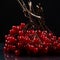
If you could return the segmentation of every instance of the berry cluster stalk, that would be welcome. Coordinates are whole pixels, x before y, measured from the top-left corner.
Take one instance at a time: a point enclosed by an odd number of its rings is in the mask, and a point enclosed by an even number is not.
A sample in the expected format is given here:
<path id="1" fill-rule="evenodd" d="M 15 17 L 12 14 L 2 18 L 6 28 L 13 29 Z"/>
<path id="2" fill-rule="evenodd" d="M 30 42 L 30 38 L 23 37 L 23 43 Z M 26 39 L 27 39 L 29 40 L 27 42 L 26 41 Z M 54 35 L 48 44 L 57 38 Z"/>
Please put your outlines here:
<path id="1" fill-rule="evenodd" d="M 39 29 L 37 28 L 36 27 L 42 28 L 40 29 L 44 30 L 48 30 L 46 31 L 51 32 L 51 30 L 46 26 L 45 22 L 42 22 L 42 19 L 43 17 L 36 14 L 39 14 L 39 12 L 37 13 L 33 11 L 34 9 L 33 10 L 32 2 L 29 0 L 28 3 L 29 9 L 27 9 L 27 7 L 23 0 L 17 0 L 21 7 L 22 7 L 24 14 L 28 19 L 29 17 L 30 23 L 26 25 L 32 24 L 30 25 L 32 25 L 32 29 L 33 28 Z M 38 19 L 36 20 L 35 18 L 35 21 L 33 17 L 34 17 Z M 39 6 L 37 7 L 42 9 L 41 10 L 43 9 Z M 39 8 L 38 10 L 40 11 Z M 32 10 L 33 12 L 32 14 Z M 39 25 L 37 24 L 39 23 Z M 26 13 L 27 13 L 27 14 L 26 15 Z M 35 14 L 34 15 L 34 13 L 35 13 Z M 38 20 L 38 23 L 37 22 Z M 26 27 L 27 29 L 27 26 Z M 35 27 L 34 27 L 34 26 L 35 26 Z"/>

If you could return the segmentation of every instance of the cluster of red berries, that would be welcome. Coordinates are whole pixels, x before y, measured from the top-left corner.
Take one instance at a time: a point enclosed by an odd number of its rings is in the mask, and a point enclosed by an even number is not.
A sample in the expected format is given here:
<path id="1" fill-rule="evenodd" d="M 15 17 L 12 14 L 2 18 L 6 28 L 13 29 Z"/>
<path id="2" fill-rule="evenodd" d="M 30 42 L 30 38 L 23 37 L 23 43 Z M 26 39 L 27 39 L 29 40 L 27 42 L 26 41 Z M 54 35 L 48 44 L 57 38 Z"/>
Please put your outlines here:
<path id="1" fill-rule="evenodd" d="M 22 29 L 26 26 L 25 23 L 22 23 L 18 26 L 12 26 L 12 29 L 10 30 L 8 35 L 5 35 L 5 41 L 4 52 L 9 53 L 14 53 L 15 55 L 19 55 L 25 52 L 27 53 L 25 54 L 45 54 L 51 51 L 55 51 L 59 52 L 60 50 L 60 37 L 55 37 L 57 36 L 53 35 L 54 34 L 50 32 L 49 34 L 47 31 L 35 30 L 32 29 L 28 30 L 24 30 Z"/>

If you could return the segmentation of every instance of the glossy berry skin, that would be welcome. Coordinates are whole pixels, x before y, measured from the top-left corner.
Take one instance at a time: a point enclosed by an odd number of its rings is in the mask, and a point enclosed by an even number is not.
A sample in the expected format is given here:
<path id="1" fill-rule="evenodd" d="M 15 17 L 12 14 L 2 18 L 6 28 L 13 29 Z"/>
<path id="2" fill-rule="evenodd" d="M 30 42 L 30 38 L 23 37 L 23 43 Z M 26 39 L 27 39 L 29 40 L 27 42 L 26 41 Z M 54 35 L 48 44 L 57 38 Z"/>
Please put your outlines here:
<path id="1" fill-rule="evenodd" d="M 60 51 L 60 37 L 58 37 L 52 34 L 54 33 L 50 32 L 46 31 L 48 30 L 43 30 L 43 31 L 39 29 L 40 30 L 35 29 L 37 30 L 31 29 L 24 30 L 25 26 L 26 27 L 25 23 L 21 23 L 20 25 L 16 26 L 12 26 L 12 28 L 13 29 L 9 30 L 9 34 L 7 35 L 5 35 L 5 43 L 4 48 L 3 48 L 5 53 L 13 52 L 14 55 L 14 52 L 16 56 L 17 54 L 17 56 L 21 54 L 21 52 L 24 52 L 28 53 L 28 52 L 36 55 L 37 54 L 48 54 L 49 51 L 50 53 L 50 49 L 52 51 L 56 51 L 54 52 L 59 51 Z M 25 50 L 26 51 L 24 51 L 24 50 Z"/>
<path id="2" fill-rule="evenodd" d="M 12 45 L 11 48 L 12 51 L 15 51 L 16 50 L 16 46 L 14 45 Z"/>
<path id="3" fill-rule="evenodd" d="M 18 39 L 18 41 L 24 43 L 25 41 L 25 40 L 24 36 L 19 36 Z"/>
<path id="4" fill-rule="evenodd" d="M 59 44 L 58 42 L 57 47 L 60 51 L 60 43 Z"/>
<path id="5" fill-rule="evenodd" d="M 38 44 L 40 42 L 38 38 L 34 38 L 33 40 L 33 44 Z"/>
<path id="6" fill-rule="evenodd" d="M 22 29 L 25 27 L 25 23 L 21 23 L 21 25 L 20 25 Z"/>
<path id="7" fill-rule="evenodd" d="M 7 35 L 5 35 L 5 40 L 7 37 Z"/>
<path id="8" fill-rule="evenodd" d="M 11 48 L 11 46 L 9 45 L 5 46 L 4 47 L 4 52 L 8 52 L 6 53 L 10 52 Z"/>
<path id="9" fill-rule="evenodd" d="M 49 43 L 43 42 L 43 46 L 46 47 L 48 46 L 49 47 L 52 45 Z"/>
<path id="10" fill-rule="evenodd" d="M 12 44 L 16 42 L 16 39 L 15 38 L 11 36 L 12 37 L 7 37 L 7 40 L 9 44 Z"/>
<path id="11" fill-rule="evenodd" d="M 37 34 L 38 34 L 40 38 L 41 35 L 41 30 L 37 30 Z"/>
<path id="12" fill-rule="evenodd" d="M 12 26 L 12 29 L 16 30 L 17 28 L 17 26 Z"/>
<path id="13" fill-rule="evenodd" d="M 24 36 L 24 34 L 23 30 L 21 31 L 19 31 L 19 35 L 22 36 Z"/>
<path id="14" fill-rule="evenodd" d="M 23 44 L 18 42 L 17 45 L 18 49 L 21 49 L 23 46 Z"/>
<path id="15" fill-rule="evenodd" d="M 58 42 L 60 42 L 60 37 L 58 37 Z"/>
<path id="16" fill-rule="evenodd" d="M 16 30 L 12 29 L 10 31 L 11 36 L 12 35 L 16 34 Z"/>
<path id="17" fill-rule="evenodd" d="M 36 54 L 38 53 L 38 48 L 34 48 L 34 52 L 33 50 L 34 54 Z"/>
<path id="18" fill-rule="evenodd" d="M 15 50 L 15 54 L 16 56 L 20 55 L 20 51 L 19 50 Z"/>
<path id="19" fill-rule="evenodd" d="M 4 45 L 3 51 L 4 49 L 4 52 L 7 52 L 7 49 Z"/>
<path id="20" fill-rule="evenodd" d="M 31 34 L 33 34 L 34 36 L 35 32 L 34 30 L 30 30 Z"/>
<path id="21" fill-rule="evenodd" d="M 54 41 L 53 44 L 53 49 L 56 50 L 57 50 L 58 46 L 57 48 L 58 44 L 58 41 Z"/>
<path id="22" fill-rule="evenodd" d="M 16 33 L 19 31 L 20 27 L 18 26 L 12 26 L 12 29 L 16 31 Z"/>
<path id="23" fill-rule="evenodd" d="M 39 44 L 38 47 L 39 50 L 42 50 L 43 46 Z"/>
<path id="24" fill-rule="evenodd" d="M 56 40 L 58 38 L 55 36 L 53 36 L 54 40 Z"/>
<path id="25" fill-rule="evenodd" d="M 34 51 L 34 46 L 32 45 L 28 45 L 28 50 L 30 51 Z"/>
<path id="26" fill-rule="evenodd" d="M 49 52 L 48 51 L 48 47 L 45 47 L 44 52 L 45 53 Z"/>
<path id="27" fill-rule="evenodd" d="M 54 33 L 49 33 L 48 36 L 50 38 L 52 38 L 53 34 Z"/>
<path id="28" fill-rule="evenodd" d="M 21 27 L 17 26 L 17 32 L 21 29 L 19 28 Z"/>
<path id="29" fill-rule="evenodd" d="M 5 43 L 5 47 L 9 46 L 7 45 L 9 44 Z"/>
<path id="30" fill-rule="evenodd" d="M 54 41 L 53 46 L 57 47 L 58 43 L 58 41 Z"/>
<path id="31" fill-rule="evenodd" d="M 26 38 L 25 41 L 25 43 L 30 43 L 31 42 L 30 38 Z"/>

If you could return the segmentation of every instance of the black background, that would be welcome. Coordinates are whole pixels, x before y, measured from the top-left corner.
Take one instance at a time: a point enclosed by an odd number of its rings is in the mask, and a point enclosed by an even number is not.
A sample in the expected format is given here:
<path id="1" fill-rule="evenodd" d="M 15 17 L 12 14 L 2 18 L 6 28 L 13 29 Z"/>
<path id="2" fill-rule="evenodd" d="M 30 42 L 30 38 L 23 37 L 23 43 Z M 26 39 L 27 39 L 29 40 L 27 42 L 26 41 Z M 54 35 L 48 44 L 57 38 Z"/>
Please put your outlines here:
<path id="1" fill-rule="evenodd" d="M 17 25 L 21 23 L 19 22 L 27 22 L 26 19 L 23 14 L 22 10 L 17 1 L 18 0 L 1 0 L 0 5 L 1 3 L 0 7 L 1 5 L 0 10 L 0 41 L 3 42 L 4 40 L 4 35 L 8 33 L 9 29 L 13 26 L 11 25 Z M 32 0 L 32 1 L 34 5 L 38 3 L 39 2 L 41 2 L 44 9 L 44 13 L 46 17 L 45 20 L 47 25 L 51 30 L 52 31 L 58 36 L 60 36 L 60 1 L 58 0 Z M 26 2 L 27 0 L 24 1 Z"/>

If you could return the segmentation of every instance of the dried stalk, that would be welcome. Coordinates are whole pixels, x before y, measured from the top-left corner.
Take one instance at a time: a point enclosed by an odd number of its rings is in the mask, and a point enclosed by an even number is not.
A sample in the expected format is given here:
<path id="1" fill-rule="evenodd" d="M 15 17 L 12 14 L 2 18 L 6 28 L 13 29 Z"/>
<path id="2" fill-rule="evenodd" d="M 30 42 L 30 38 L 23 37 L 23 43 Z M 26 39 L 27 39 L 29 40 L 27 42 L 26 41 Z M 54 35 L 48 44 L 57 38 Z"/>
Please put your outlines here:
<path id="1" fill-rule="evenodd" d="M 43 25 L 44 25 L 46 29 L 50 32 L 50 28 L 49 30 L 45 24 L 44 22 L 42 25 L 42 21 L 39 20 L 42 18 L 42 17 L 35 14 L 31 12 L 31 1 L 29 5 L 30 5 L 29 8 L 30 6 L 30 11 L 28 10 L 23 0 L 17 0 L 21 7 L 22 7 L 23 11 L 27 12 L 28 14 L 34 17 L 38 18 L 40 24 L 43 29 L 44 29 Z M 32 21 L 30 17 L 31 16 L 25 16 L 27 17 Z"/>
<path id="2" fill-rule="evenodd" d="M 23 9 L 23 10 L 27 12 L 31 15 L 37 18 L 41 19 L 41 16 L 35 15 L 35 14 L 31 12 L 27 9 L 25 3 L 24 5 L 22 4 L 20 0 L 18 0 L 18 1 L 20 5 Z M 23 2 L 23 3 L 24 3 L 25 2 Z M 25 5 L 25 8 L 24 6 Z M 23 0 L 22 0 L 22 1 L 23 1 Z"/>

